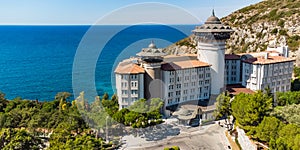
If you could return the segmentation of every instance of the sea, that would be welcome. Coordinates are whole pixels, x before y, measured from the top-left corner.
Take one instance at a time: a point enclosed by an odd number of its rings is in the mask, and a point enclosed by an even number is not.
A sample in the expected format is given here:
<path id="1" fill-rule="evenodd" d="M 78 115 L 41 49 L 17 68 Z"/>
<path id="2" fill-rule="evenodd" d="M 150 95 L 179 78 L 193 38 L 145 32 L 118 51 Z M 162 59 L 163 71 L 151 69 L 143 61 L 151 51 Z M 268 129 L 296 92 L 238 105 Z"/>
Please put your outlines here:
<path id="1" fill-rule="evenodd" d="M 89 79 L 93 82 L 91 89 L 96 89 L 97 95 L 103 95 L 106 91 L 110 96 L 115 93 L 114 70 L 118 63 L 122 60 L 131 57 L 149 45 L 152 40 L 158 48 L 163 48 L 190 35 L 196 25 L 104 25 L 95 26 L 81 25 L 47 26 L 3 25 L 0 28 L 0 89 L 6 96 L 6 98 L 11 100 L 17 97 L 24 99 L 47 101 L 52 101 L 58 92 L 70 92 L 75 100 L 79 93 L 74 93 L 74 84 L 79 85 L 74 82 L 74 66 L 75 62 L 81 59 L 81 54 L 86 59 L 93 59 L 95 65 L 88 63 L 83 63 L 82 70 L 90 71 L 93 76 Z M 90 99 L 96 95 L 90 95 Z M 88 51 L 92 48 L 93 52 Z M 90 43 L 86 40 L 92 40 Z M 80 82 L 84 84 L 85 80 Z"/>

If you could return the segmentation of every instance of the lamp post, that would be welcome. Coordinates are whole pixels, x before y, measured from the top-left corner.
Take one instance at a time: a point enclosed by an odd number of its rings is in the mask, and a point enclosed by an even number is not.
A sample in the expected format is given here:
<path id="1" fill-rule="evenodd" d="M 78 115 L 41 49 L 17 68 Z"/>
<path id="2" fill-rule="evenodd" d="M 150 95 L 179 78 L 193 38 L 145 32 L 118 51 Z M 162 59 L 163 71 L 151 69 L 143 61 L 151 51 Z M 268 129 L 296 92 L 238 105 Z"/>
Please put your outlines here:
<path id="1" fill-rule="evenodd" d="M 106 143 L 110 142 L 109 141 L 108 138 L 108 125 L 107 121 L 109 117 L 108 115 L 106 118 Z"/>

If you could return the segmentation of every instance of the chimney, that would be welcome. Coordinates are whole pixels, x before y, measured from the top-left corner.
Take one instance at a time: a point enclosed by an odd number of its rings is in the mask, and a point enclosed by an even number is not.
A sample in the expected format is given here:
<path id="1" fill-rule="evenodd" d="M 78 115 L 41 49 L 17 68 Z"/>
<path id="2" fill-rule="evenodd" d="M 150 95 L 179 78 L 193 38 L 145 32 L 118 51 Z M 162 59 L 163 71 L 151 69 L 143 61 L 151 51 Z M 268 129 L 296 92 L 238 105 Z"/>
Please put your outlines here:
<path id="1" fill-rule="evenodd" d="M 264 56 L 264 59 L 268 59 L 269 55 L 269 53 L 267 51 Z"/>

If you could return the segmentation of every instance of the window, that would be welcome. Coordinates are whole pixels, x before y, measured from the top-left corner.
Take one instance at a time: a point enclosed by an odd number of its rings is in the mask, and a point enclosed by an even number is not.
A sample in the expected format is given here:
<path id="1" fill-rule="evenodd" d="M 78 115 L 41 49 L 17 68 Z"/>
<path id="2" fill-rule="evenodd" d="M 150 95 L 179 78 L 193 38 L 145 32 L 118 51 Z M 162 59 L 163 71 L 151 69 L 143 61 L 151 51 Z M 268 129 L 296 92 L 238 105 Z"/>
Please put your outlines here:
<path id="1" fill-rule="evenodd" d="M 173 90 L 174 88 L 174 86 L 173 85 L 169 85 L 169 90 Z"/>
<path id="2" fill-rule="evenodd" d="M 137 79 L 137 75 L 131 75 L 131 79 Z"/>
<path id="3" fill-rule="evenodd" d="M 175 73 L 175 71 L 171 71 L 170 70 L 169 75 L 174 75 Z"/>
<path id="4" fill-rule="evenodd" d="M 131 87 L 136 88 L 137 86 L 137 81 L 132 81 L 131 83 Z"/>
<path id="5" fill-rule="evenodd" d="M 194 82 L 192 82 L 192 86 L 195 86 L 197 84 Z"/>
<path id="6" fill-rule="evenodd" d="M 192 89 L 190 90 L 192 95 L 193 93 L 194 95 L 195 90 L 196 89 Z"/>
<path id="7" fill-rule="evenodd" d="M 184 94 L 188 94 L 188 90 L 184 90 L 183 93 Z"/>
<path id="8" fill-rule="evenodd" d="M 121 79 L 127 79 L 127 75 L 121 75 Z"/>
<path id="9" fill-rule="evenodd" d="M 209 80 L 205 80 L 205 84 L 209 84 Z"/>
<path id="10" fill-rule="evenodd" d="M 127 82 L 122 82 L 121 85 L 122 88 L 127 88 Z"/>
<path id="11" fill-rule="evenodd" d="M 122 98 L 122 103 L 127 103 L 128 102 L 128 98 Z"/>
<path id="12" fill-rule="evenodd" d="M 203 81 L 199 81 L 199 85 L 203 85 Z"/>
<path id="13" fill-rule="evenodd" d="M 187 96 L 183 97 L 183 100 L 186 101 L 187 100 Z"/>
<path id="14" fill-rule="evenodd" d="M 206 73 L 206 77 L 210 77 L 210 73 Z"/>
<path id="15" fill-rule="evenodd" d="M 202 79 L 204 76 L 204 74 L 199 74 L 199 79 Z"/>
<path id="16" fill-rule="evenodd" d="M 172 103 L 172 99 L 168 99 L 168 104 L 171 104 Z"/>
<path id="17" fill-rule="evenodd" d="M 169 92 L 168 95 L 168 97 L 173 97 L 173 92 Z"/>
<path id="18" fill-rule="evenodd" d="M 185 79 L 186 81 L 189 80 L 189 76 L 185 76 Z"/>
<path id="19" fill-rule="evenodd" d="M 138 93 L 138 91 L 136 90 L 131 90 L 131 94 L 133 95 L 137 95 Z"/>
<path id="20" fill-rule="evenodd" d="M 127 90 L 122 90 L 122 95 L 127 95 Z"/>
<path id="21" fill-rule="evenodd" d="M 181 91 L 176 91 L 176 96 L 181 95 Z"/>
<path id="22" fill-rule="evenodd" d="M 179 89 L 181 88 L 181 84 L 177 84 L 176 86 L 178 90 Z"/>
<path id="23" fill-rule="evenodd" d="M 188 87 L 188 83 L 184 83 L 184 87 Z"/>
<path id="24" fill-rule="evenodd" d="M 174 78 L 171 78 L 169 79 L 170 83 L 174 83 Z"/>
<path id="25" fill-rule="evenodd" d="M 192 100 L 194 100 L 194 95 L 191 95 L 190 98 Z"/>

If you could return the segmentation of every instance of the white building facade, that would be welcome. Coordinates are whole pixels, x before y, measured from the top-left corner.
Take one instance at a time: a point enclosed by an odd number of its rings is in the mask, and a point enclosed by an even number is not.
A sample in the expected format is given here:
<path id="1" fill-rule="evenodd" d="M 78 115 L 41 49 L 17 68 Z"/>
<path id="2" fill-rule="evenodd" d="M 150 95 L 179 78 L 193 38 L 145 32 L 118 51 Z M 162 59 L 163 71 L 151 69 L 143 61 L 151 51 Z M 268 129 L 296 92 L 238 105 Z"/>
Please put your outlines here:
<path id="1" fill-rule="evenodd" d="M 211 80 L 211 70 L 210 65 L 196 60 L 188 60 L 184 63 L 193 63 L 193 65 L 184 65 L 179 69 L 175 69 L 169 66 L 173 64 L 162 64 L 162 79 L 164 83 L 163 98 L 165 101 L 165 105 L 168 106 L 175 105 L 191 101 L 207 100 L 210 98 Z M 176 66 L 180 64 L 175 62 Z"/>
<path id="2" fill-rule="evenodd" d="M 270 57 L 251 58 L 243 61 L 242 80 L 242 85 L 254 91 L 259 90 L 263 90 L 269 87 L 272 93 L 290 91 L 291 87 L 291 83 L 294 63 L 294 59 L 282 57 L 283 56 L 268 56 Z"/>
<path id="3" fill-rule="evenodd" d="M 125 62 L 119 64 L 118 68 L 115 70 L 115 74 L 117 94 L 119 106 L 119 109 L 126 108 L 131 105 L 136 101 L 142 98 L 144 98 L 144 73 L 145 73 L 144 69 L 139 66 L 135 64 L 128 64 Z"/>

